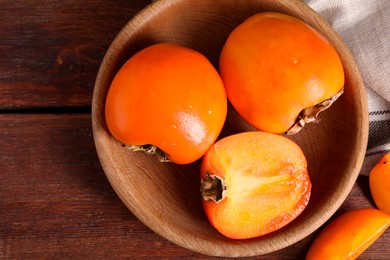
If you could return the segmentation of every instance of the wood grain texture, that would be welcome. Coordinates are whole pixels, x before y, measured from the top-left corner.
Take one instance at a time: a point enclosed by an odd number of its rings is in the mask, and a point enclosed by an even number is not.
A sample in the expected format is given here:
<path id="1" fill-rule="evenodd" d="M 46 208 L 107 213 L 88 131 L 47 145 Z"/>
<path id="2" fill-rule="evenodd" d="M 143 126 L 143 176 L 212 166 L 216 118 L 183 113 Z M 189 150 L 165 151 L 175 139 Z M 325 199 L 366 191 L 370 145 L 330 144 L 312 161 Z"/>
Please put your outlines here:
<path id="1" fill-rule="evenodd" d="M 105 1 L 99 0 L 71 1 L 46 1 L 31 0 L 27 1 L 1 1 L 0 6 L 0 109 L 40 108 L 45 107 L 86 106 L 90 105 L 95 77 L 101 61 L 110 43 L 122 27 L 142 8 L 151 2 L 151 0 L 125 1 Z"/>
<path id="2" fill-rule="evenodd" d="M 122 203 L 113 190 L 104 174 L 97 157 L 92 137 L 90 114 L 8 114 L 0 116 L 0 173 L 0 258 L 22 258 L 37 259 L 60 258 L 94 259 L 98 258 L 165 259 L 228 259 L 210 257 L 182 248 L 157 235 L 139 221 Z M 335 216 L 350 209 L 361 207 L 374 207 L 370 196 L 367 177 L 361 175 L 349 196 Z M 287 248 L 265 255 L 257 257 L 255 259 L 303 259 L 316 233 L 311 236 Z M 390 230 L 388 230 L 362 255 L 361 259 L 386 259 L 390 253 Z"/>
<path id="3" fill-rule="evenodd" d="M 89 258 L 117 256 L 183 256 L 191 253 L 168 242 L 155 234 L 138 221 L 123 205 L 111 188 L 100 166 L 95 150 L 92 137 L 90 115 L 72 115 L 63 114 L 59 115 L 41 114 L 34 115 L 24 114 L 0 115 L 0 166 L 1 172 L 0 187 L 0 257 L 20 258 Z"/>

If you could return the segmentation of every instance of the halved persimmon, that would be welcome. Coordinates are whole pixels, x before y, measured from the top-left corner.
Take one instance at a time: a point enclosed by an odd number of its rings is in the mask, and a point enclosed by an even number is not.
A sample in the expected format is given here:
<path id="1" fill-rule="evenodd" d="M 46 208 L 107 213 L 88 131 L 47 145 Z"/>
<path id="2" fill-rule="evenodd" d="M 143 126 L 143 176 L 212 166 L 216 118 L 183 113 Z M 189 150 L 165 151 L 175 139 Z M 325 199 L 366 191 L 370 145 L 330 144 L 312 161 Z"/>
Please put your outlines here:
<path id="1" fill-rule="evenodd" d="M 364 208 L 349 211 L 332 220 L 318 235 L 311 246 L 306 257 L 307 260 L 321 260 L 325 259 L 329 260 L 344 259 L 355 259 L 362 253 L 382 234 L 386 231 L 390 224 L 390 216 L 382 211 L 372 208 Z"/>
<path id="2" fill-rule="evenodd" d="M 225 121 L 227 110 L 227 100 L 225 90 L 221 79 L 217 71 L 205 56 L 194 50 L 171 43 L 158 43 L 150 46 L 138 52 L 127 61 L 117 73 L 111 85 L 106 99 L 105 114 L 107 126 L 112 135 L 132 150 L 141 150 L 151 153 L 157 153 L 162 161 L 168 160 L 175 163 L 184 164 L 193 162 L 201 158 L 218 137 Z"/>
<path id="3" fill-rule="evenodd" d="M 235 134 L 224 138 L 216 142 L 204 156 L 201 167 L 201 191 L 204 209 L 211 224 L 224 236 L 235 239 L 244 239 L 256 237 L 272 232 L 285 226 L 298 216 L 305 208 L 308 203 L 311 191 L 311 184 L 307 170 L 306 158 L 298 145 L 284 136 L 258 131 Z"/>
<path id="4" fill-rule="evenodd" d="M 385 155 L 384 155 L 371 171 L 369 177 L 369 184 L 372 195 L 376 205 L 380 209 L 390 215 L 390 153 Z"/>
<path id="5" fill-rule="evenodd" d="M 293 134 L 297 132 L 307 123 L 317 120 L 317 114 L 329 107 L 343 92 L 344 82 L 344 72 L 342 63 L 338 54 L 333 46 L 318 32 L 302 21 L 284 14 L 271 12 L 263 12 L 250 17 L 232 31 L 223 47 L 220 57 L 219 69 L 226 89 L 228 98 L 239 114 L 257 129 L 268 132 Z"/>

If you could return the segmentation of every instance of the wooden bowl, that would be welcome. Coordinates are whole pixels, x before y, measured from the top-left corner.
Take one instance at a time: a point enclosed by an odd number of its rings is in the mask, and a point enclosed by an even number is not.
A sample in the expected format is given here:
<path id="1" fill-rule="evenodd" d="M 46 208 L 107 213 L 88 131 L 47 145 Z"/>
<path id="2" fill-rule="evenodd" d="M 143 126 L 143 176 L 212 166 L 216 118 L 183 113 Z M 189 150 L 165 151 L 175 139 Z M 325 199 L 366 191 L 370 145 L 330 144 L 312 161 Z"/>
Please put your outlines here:
<path id="1" fill-rule="evenodd" d="M 355 182 L 360 170 L 365 153 L 368 136 L 368 118 L 366 97 L 360 73 L 350 52 L 341 39 L 326 21 L 310 8 L 298 0 L 232 0 L 226 1 L 204 0 L 163 0 L 154 2 L 134 17 L 120 32 L 109 48 L 103 60 L 96 80 L 92 104 L 92 119 L 94 138 L 99 158 L 108 179 L 122 201 L 146 226 L 167 239 L 185 248 L 208 255 L 219 256 L 249 256 L 265 254 L 288 246 L 309 235 L 329 219 L 346 198 Z M 160 42 L 171 42 L 192 48 L 206 55 L 216 67 L 221 49 L 229 33 L 249 16 L 262 11 L 274 11 L 288 14 L 301 19 L 315 28 L 328 38 L 338 51 L 344 65 L 346 78 L 345 92 L 333 106 L 320 114 L 321 123 L 308 125 L 298 134 L 291 137 L 301 146 L 307 158 L 312 185 L 312 195 L 308 206 L 300 216 L 284 228 L 263 237 L 245 240 L 232 240 L 220 235 L 209 223 L 202 209 L 199 188 L 199 162 L 188 165 L 177 165 L 170 163 L 160 163 L 155 156 L 147 155 L 141 152 L 132 152 L 122 147 L 120 143 L 111 136 L 106 126 L 104 112 L 105 98 L 112 79 L 122 64 L 136 52 L 149 45 Z M 223 136 L 253 129 L 244 121 L 229 107 L 228 117 L 223 130 Z"/>

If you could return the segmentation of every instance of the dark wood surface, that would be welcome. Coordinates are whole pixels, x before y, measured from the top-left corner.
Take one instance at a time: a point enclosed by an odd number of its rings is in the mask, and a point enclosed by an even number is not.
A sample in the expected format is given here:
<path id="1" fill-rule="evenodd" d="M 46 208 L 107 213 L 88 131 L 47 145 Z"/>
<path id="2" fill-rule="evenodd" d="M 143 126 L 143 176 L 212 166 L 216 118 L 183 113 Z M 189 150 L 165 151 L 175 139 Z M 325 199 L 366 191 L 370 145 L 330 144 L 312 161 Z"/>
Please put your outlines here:
<path id="1" fill-rule="evenodd" d="M 26 258 L 30 259 L 53 258 L 138 258 L 158 259 L 165 258 L 208 259 L 209 257 L 179 247 L 156 234 L 143 225 L 121 202 L 109 184 L 101 167 L 95 149 L 92 135 L 90 109 L 94 81 L 101 61 L 108 46 L 124 24 L 151 1 L 142 0 L 114 1 L 87 0 L 83 1 L 39 1 L 30 0 L 26 1 L 0 1 L 0 200 L 0 258 Z M 374 207 L 369 190 L 367 177 L 360 176 L 349 196 L 335 216 L 353 208 Z M 290 247 L 256 258 L 261 259 L 303 259 L 317 232 Z M 387 230 L 359 259 L 390 259 L 390 230 Z"/>

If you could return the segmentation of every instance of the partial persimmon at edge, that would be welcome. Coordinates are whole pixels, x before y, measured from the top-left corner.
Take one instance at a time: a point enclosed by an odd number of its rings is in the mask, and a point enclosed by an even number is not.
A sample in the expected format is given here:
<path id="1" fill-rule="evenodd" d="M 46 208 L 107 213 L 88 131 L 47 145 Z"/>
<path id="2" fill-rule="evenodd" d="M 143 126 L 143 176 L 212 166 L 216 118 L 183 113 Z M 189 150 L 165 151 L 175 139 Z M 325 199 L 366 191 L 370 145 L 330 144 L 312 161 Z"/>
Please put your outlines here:
<path id="1" fill-rule="evenodd" d="M 289 139 L 283 136 L 257 131 L 231 135 L 220 140 L 207 152 L 202 161 L 201 174 L 203 205 L 210 222 L 220 233 L 229 238 L 236 239 L 247 239 L 264 235 L 279 229 L 291 222 L 304 210 L 308 203 L 311 191 L 311 184 L 307 170 L 306 158 L 299 146 Z"/>
<path id="2" fill-rule="evenodd" d="M 305 260 L 321 260 L 325 259 L 329 260 L 336 259 L 354 259 L 362 253 L 378 238 L 386 231 L 390 224 L 390 216 L 384 212 L 380 210 L 372 208 L 359 209 L 351 210 L 341 215 L 330 222 L 319 234 L 315 239 L 308 252 Z"/>
<path id="3" fill-rule="evenodd" d="M 383 156 L 376 166 L 372 169 L 369 176 L 369 180 L 370 190 L 376 205 L 380 209 L 390 215 L 390 153 Z"/>

